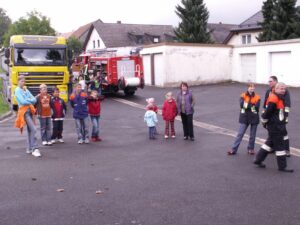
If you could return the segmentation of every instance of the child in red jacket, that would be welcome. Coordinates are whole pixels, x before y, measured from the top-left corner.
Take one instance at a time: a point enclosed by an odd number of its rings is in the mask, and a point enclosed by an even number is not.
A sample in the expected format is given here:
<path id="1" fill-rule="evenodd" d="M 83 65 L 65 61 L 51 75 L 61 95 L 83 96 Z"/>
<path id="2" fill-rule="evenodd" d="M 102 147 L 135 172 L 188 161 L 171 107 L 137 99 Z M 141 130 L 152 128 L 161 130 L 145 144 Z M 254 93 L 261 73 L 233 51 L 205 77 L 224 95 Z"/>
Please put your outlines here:
<path id="1" fill-rule="evenodd" d="M 98 94 L 97 90 L 92 90 L 92 91 L 89 97 L 88 98 L 88 112 L 90 116 L 92 124 L 92 138 L 91 140 L 95 142 L 97 141 L 101 141 L 101 138 L 99 138 L 99 123 L 101 108 L 101 100 Z"/>
<path id="2" fill-rule="evenodd" d="M 172 92 L 168 92 L 166 95 L 166 99 L 162 107 L 162 114 L 163 118 L 165 121 L 165 136 L 164 136 L 166 139 L 169 138 L 169 125 L 171 125 L 171 137 L 174 138 L 175 138 L 174 120 L 177 115 L 177 107 L 176 102 L 173 97 Z"/>

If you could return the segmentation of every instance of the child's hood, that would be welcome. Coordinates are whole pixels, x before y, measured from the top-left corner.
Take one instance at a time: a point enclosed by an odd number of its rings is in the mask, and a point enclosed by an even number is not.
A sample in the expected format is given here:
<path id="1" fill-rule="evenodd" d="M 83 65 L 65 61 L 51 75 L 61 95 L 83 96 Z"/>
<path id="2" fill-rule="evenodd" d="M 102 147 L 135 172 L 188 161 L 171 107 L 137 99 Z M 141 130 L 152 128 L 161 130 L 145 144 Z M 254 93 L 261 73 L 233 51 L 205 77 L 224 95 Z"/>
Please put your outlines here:
<path id="1" fill-rule="evenodd" d="M 145 114 L 145 117 L 152 117 L 154 113 L 155 112 L 151 110 L 147 110 Z"/>

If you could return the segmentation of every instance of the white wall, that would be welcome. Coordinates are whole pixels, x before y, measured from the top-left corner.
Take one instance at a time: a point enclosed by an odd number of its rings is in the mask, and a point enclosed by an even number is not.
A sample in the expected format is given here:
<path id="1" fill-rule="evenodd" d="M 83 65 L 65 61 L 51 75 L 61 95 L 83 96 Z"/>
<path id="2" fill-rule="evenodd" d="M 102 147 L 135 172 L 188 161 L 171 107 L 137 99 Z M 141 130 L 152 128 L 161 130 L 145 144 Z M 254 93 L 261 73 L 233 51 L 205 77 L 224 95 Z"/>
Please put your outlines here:
<path id="1" fill-rule="evenodd" d="M 261 83 L 266 84 L 270 75 L 274 75 L 278 77 L 279 80 L 285 82 L 287 85 L 300 87 L 299 67 L 300 51 L 300 39 L 294 39 L 292 40 L 278 41 L 272 42 L 268 42 L 245 46 L 235 46 L 233 50 L 232 66 L 232 80 L 240 82 L 244 81 L 242 74 L 241 58 L 243 54 L 256 54 L 256 78 L 255 83 Z"/>
<path id="2" fill-rule="evenodd" d="M 92 32 L 89 40 L 88 41 L 85 51 L 87 52 L 91 50 L 101 49 L 105 49 L 106 47 L 103 41 L 99 35 L 95 28 L 94 28 Z M 100 49 L 98 46 L 98 39 L 100 42 Z M 93 42 L 94 40 L 95 42 L 95 47 L 94 49 Z"/>
<path id="3" fill-rule="evenodd" d="M 207 45 L 185 44 L 175 44 L 160 45 L 152 46 L 144 48 L 141 52 L 141 55 L 145 55 L 144 64 L 144 69 L 151 68 L 149 57 L 150 54 L 154 54 L 155 86 L 177 86 L 181 81 L 185 81 L 193 85 L 208 83 L 215 83 L 230 80 L 231 78 L 231 60 L 232 50 L 231 46 L 221 45 Z M 151 74 L 149 71 L 145 71 L 145 81 L 146 85 L 149 85 L 151 80 Z"/>

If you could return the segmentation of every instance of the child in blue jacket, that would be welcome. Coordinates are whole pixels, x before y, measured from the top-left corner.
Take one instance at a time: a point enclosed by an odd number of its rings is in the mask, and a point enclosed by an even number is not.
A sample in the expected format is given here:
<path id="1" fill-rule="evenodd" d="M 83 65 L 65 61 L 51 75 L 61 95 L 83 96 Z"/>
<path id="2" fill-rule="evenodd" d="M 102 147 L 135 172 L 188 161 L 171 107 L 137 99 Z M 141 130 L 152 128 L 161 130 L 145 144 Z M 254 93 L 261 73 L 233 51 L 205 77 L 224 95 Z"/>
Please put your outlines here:
<path id="1" fill-rule="evenodd" d="M 156 139 L 155 136 L 155 126 L 158 121 L 156 113 L 153 110 L 153 109 L 154 106 L 151 104 L 148 105 L 147 106 L 147 110 L 144 116 L 144 121 L 146 122 L 149 129 L 149 139 Z"/>

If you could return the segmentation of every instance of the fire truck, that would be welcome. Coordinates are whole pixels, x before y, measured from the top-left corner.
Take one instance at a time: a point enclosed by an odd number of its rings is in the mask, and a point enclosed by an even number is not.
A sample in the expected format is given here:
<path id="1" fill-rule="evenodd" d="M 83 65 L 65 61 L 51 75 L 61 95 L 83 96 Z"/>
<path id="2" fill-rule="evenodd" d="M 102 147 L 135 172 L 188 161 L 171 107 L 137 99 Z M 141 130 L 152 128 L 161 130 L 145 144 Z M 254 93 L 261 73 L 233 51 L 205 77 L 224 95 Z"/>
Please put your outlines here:
<path id="1" fill-rule="evenodd" d="M 98 53 L 86 53 L 81 55 L 77 58 L 77 62 L 79 74 L 84 76 L 87 83 L 91 74 L 98 79 L 102 93 L 115 93 L 119 91 L 124 91 L 124 95 L 134 95 L 136 90 L 139 88 L 144 88 L 144 82 L 143 63 L 141 55 L 118 56 L 109 52 L 97 54 Z M 73 65 L 72 68 L 76 68 Z"/>

